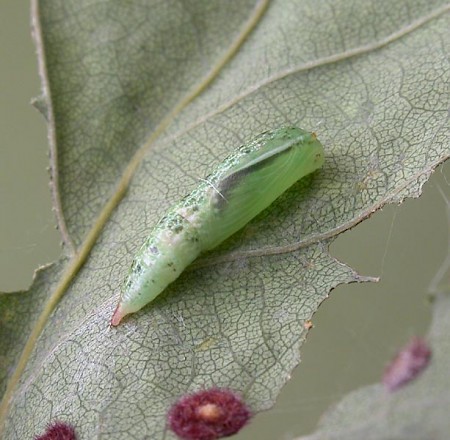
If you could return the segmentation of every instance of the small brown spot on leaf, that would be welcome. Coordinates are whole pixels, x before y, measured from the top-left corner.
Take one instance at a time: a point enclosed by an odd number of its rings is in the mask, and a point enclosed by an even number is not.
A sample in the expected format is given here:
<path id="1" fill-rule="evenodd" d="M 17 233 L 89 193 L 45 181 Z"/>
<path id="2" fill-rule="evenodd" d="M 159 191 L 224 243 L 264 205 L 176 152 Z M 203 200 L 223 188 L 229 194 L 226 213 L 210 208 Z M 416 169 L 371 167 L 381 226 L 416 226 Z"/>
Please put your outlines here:
<path id="1" fill-rule="evenodd" d="M 304 324 L 304 328 L 307 330 L 309 330 L 314 327 L 314 326 L 311 320 L 306 320 Z"/>

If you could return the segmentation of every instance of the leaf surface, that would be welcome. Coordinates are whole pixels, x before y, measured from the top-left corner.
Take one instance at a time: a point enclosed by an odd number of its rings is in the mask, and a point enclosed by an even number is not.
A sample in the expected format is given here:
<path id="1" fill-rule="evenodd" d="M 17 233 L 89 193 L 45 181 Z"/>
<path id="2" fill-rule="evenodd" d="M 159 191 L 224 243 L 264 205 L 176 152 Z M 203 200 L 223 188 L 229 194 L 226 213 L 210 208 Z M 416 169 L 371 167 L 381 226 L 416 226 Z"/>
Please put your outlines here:
<path id="1" fill-rule="evenodd" d="M 313 434 L 297 440 L 334 440 L 343 439 L 354 440 L 364 438 L 370 440 L 406 439 L 417 440 L 433 438 L 438 439 L 447 439 L 450 431 L 450 424 L 448 416 L 450 409 L 450 400 L 449 395 L 450 381 L 448 370 L 450 359 L 450 298 L 447 293 L 439 295 L 435 301 L 433 321 L 428 337 L 428 343 L 432 350 L 432 358 L 429 366 L 416 380 L 394 393 L 388 393 L 380 384 L 360 389 L 349 394 L 323 417 L 319 429 Z"/>
<path id="2" fill-rule="evenodd" d="M 435 167 L 448 157 L 449 6 L 443 1 L 291 1 L 187 2 L 169 1 L 111 2 L 35 0 L 33 12 L 44 90 L 52 151 L 53 191 L 59 225 L 66 245 L 64 257 L 57 264 L 41 271 L 29 292 L 0 296 L 2 387 L 6 390 L 0 413 L 4 439 L 31 438 L 57 417 L 74 424 L 81 438 L 172 438 L 165 428 L 166 410 L 179 395 L 210 386 L 225 386 L 242 393 L 254 412 L 269 408 L 300 359 L 299 351 L 307 332 L 304 325 L 333 288 L 342 283 L 366 280 L 328 254 L 329 241 L 385 204 L 420 195 L 421 187 Z M 290 124 L 316 131 L 327 152 L 323 169 L 293 187 L 239 233 L 211 253 L 202 257 L 154 302 L 113 330 L 108 324 L 132 256 L 167 208 L 185 194 L 234 148 L 264 130 Z"/>

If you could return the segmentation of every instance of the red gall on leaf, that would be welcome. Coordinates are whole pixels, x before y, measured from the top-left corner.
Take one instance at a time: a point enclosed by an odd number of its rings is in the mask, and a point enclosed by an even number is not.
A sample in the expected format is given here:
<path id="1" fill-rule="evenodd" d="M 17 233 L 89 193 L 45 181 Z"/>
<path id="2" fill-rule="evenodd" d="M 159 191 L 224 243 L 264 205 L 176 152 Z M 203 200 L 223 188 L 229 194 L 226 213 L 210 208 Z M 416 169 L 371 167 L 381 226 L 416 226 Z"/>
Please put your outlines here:
<path id="1" fill-rule="evenodd" d="M 76 434 L 74 428 L 70 425 L 64 422 L 58 421 L 48 425 L 45 433 L 39 436 L 36 436 L 34 440 L 77 440 Z"/>
<path id="2" fill-rule="evenodd" d="M 172 431 L 183 440 L 213 440 L 233 435 L 239 431 L 249 420 L 252 414 L 246 405 L 237 394 L 227 389 L 213 388 L 182 397 L 171 408 L 168 413 L 168 423 Z"/>
<path id="3" fill-rule="evenodd" d="M 395 357 L 385 370 L 382 380 L 382 382 L 388 391 L 393 392 L 401 388 L 421 374 L 428 365 L 432 354 L 431 350 L 425 340 L 424 340 L 415 336 Z"/>

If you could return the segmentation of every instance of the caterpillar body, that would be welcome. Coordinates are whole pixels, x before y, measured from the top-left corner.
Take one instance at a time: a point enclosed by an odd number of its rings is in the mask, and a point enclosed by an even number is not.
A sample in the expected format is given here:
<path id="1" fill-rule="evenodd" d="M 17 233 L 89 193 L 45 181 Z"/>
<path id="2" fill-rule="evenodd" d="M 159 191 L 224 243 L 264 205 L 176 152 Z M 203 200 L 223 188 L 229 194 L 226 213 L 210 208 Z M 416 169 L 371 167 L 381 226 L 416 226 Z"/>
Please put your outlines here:
<path id="1" fill-rule="evenodd" d="M 124 284 L 120 299 L 111 321 L 111 326 L 117 326 L 126 315 L 137 311 L 150 302 L 181 274 L 186 267 L 197 258 L 200 253 L 214 248 L 227 238 L 239 230 L 283 193 L 299 179 L 321 167 L 324 160 L 323 148 L 316 135 L 295 127 L 285 127 L 262 133 L 249 142 L 240 147 L 220 164 L 188 195 L 177 204 L 161 219 L 140 249 L 132 264 Z"/>

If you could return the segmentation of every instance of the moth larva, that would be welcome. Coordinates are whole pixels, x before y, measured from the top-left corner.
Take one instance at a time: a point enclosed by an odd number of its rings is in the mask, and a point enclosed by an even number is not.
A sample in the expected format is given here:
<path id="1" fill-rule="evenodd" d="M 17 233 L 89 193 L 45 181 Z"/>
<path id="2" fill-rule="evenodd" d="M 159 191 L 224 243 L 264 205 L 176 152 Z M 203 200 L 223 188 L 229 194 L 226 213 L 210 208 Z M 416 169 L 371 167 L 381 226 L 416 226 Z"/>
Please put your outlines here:
<path id="1" fill-rule="evenodd" d="M 270 204 L 298 180 L 322 166 L 324 159 L 323 147 L 314 134 L 295 127 L 286 127 L 262 133 L 248 143 L 243 145 L 216 167 L 210 175 L 205 179 L 187 196 L 176 205 L 161 219 L 140 249 L 133 262 L 118 304 L 111 321 L 111 325 L 117 326 L 124 316 L 139 310 L 161 293 L 165 288 L 179 276 L 182 272 L 201 252 L 212 249 L 240 229 Z"/>

